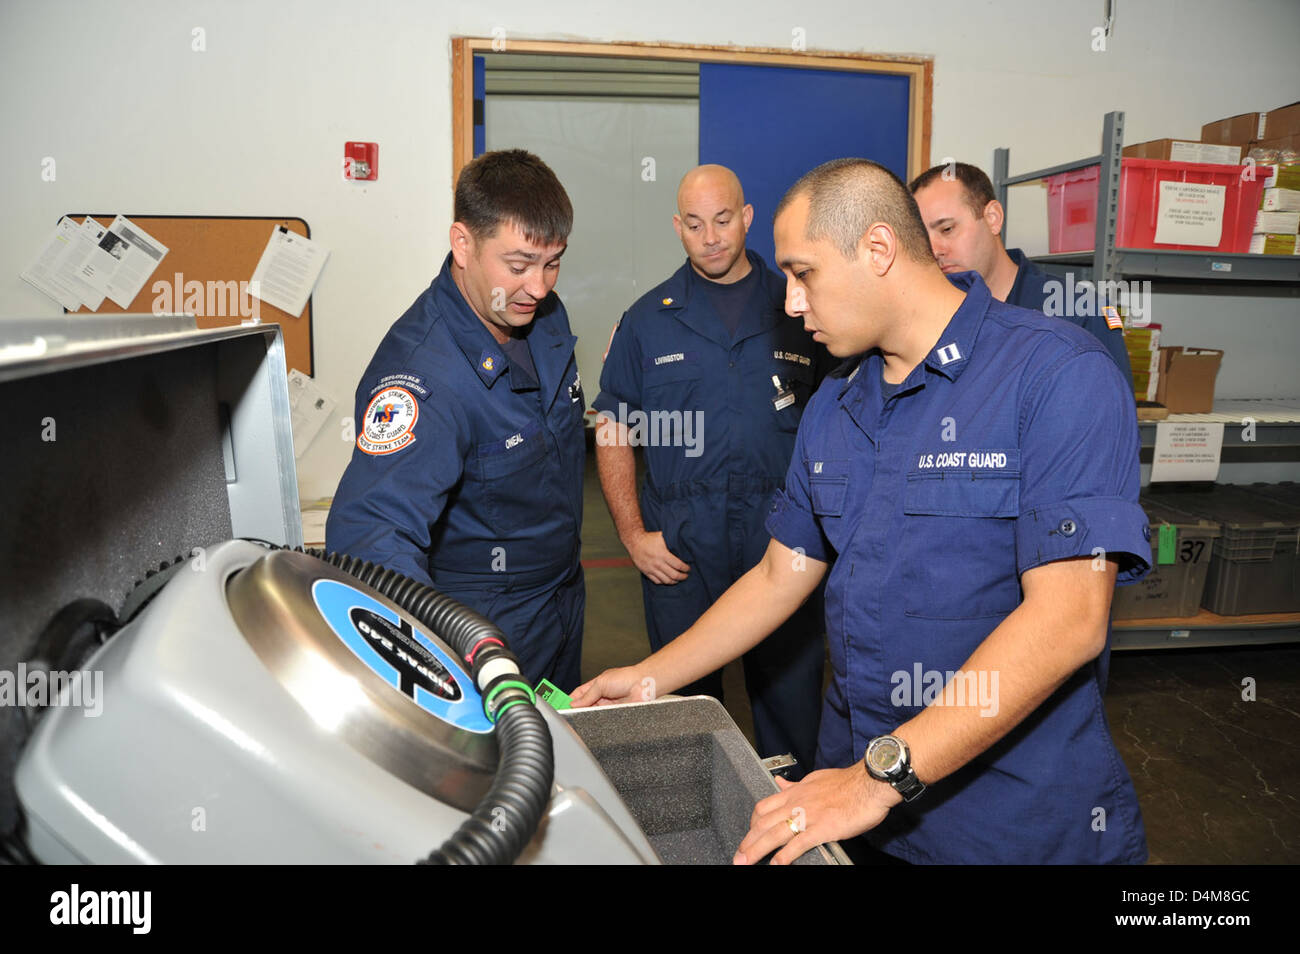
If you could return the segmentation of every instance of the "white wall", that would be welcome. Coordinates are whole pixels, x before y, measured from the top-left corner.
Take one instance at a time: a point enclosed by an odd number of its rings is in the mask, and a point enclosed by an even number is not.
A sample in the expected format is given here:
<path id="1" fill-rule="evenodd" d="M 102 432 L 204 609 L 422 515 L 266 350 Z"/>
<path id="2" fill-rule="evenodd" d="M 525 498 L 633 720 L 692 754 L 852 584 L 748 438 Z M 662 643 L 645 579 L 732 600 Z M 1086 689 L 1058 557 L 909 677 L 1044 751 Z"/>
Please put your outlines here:
<path id="1" fill-rule="evenodd" d="M 1216 3 L 1205 0 L 1124 0 L 1105 53 L 1091 51 L 1091 29 L 1099 23 L 1102 0 L 930 0 L 922 5 L 864 0 L 832 0 L 796 7 L 783 0 L 752 0 L 743 7 L 676 0 L 630 5 L 502 0 L 494 5 L 385 0 L 364 5 L 340 0 L 208 0 L 6 0 L 0 7 L 0 108 L 5 229 L 0 234 L 0 315 L 53 314 L 57 308 L 17 278 L 58 216 L 66 211 L 297 215 L 333 253 L 314 297 L 318 381 L 347 406 L 357 378 L 385 329 L 431 279 L 444 253 L 451 206 L 450 35 L 488 35 L 501 26 L 509 37 L 787 47 L 800 27 L 810 49 L 934 55 L 933 157 L 953 155 L 989 165 L 994 146 L 1010 146 L 1013 172 L 1096 153 L 1103 112 L 1126 109 L 1128 140 L 1195 134 L 1207 120 L 1300 99 L 1300 5 L 1292 0 Z M 349 444 L 322 436 L 298 465 L 304 499 L 330 493 L 348 458 Z M 1283 328 L 1287 341 L 1261 343 L 1237 309 L 1241 388 L 1261 378 L 1256 362 L 1280 351 L 1288 358 L 1262 366 L 1272 375 L 1299 350 L 1295 324 Z M 341 146 L 349 138 L 380 142 L 380 181 L 363 188 L 340 181 Z M 1256 299 L 1249 307 L 1283 327 L 1295 300 Z M 1189 308 L 1188 334 L 1217 334 L 1216 309 Z M 798 116 L 774 117 L 777 134 L 797 135 Z M 191 51 L 191 30 L 205 29 L 207 52 Z M 56 159 L 57 181 L 41 181 L 41 161 Z"/>

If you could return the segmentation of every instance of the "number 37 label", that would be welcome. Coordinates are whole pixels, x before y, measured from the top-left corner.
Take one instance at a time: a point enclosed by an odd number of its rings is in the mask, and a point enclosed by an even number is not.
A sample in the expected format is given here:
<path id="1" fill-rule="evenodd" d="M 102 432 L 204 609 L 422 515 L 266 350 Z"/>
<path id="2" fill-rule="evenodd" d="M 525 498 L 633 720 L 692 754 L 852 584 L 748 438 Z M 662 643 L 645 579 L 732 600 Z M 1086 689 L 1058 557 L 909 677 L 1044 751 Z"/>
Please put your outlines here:
<path id="1" fill-rule="evenodd" d="M 1178 540 L 1178 528 L 1170 524 L 1163 524 L 1159 528 L 1157 542 L 1157 565 L 1165 565 L 1177 563 L 1196 564 L 1200 562 L 1205 552 L 1206 541 L 1202 539 L 1188 539 Z"/>

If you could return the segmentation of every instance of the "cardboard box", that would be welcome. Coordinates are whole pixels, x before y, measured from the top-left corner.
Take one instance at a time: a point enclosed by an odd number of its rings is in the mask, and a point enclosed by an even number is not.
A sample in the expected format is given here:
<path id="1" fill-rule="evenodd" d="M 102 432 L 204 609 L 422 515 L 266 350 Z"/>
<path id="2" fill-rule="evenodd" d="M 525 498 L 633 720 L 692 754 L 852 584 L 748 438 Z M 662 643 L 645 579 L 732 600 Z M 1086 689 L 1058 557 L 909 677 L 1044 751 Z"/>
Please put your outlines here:
<path id="1" fill-rule="evenodd" d="M 1256 170 L 1256 175 L 1264 177 L 1264 184 L 1267 189 L 1275 187 L 1293 189 L 1300 189 L 1300 162 L 1265 165 Z"/>
<path id="2" fill-rule="evenodd" d="M 1223 350 L 1166 346 L 1160 348 L 1160 366 L 1155 400 L 1168 408 L 1171 413 L 1209 413 L 1213 407 L 1215 380 L 1224 354 Z"/>
<path id="3" fill-rule="evenodd" d="M 1256 254 L 1273 254 L 1294 255 L 1297 251 L 1297 234 L 1256 234 L 1252 236 L 1249 252 Z"/>
<path id="4" fill-rule="evenodd" d="M 1158 362 L 1151 360 L 1158 357 L 1158 347 L 1154 348 L 1143 347 L 1126 340 L 1125 347 L 1130 359 L 1130 365 L 1133 370 L 1141 371 L 1158 370 Z"/>
<path id="5" fill-rule="evenodd" d="M 1300 135 L 1300 101 L 1283 107 L 1259 114 L 1259 120 L 1257 140 L 1272 140 L 1291 136 Z"/>
<path id="6" fill-rule="evenodd" d="M 1144 326 L 1129 328 L 1125 328 L 1123 333 L 1126 346 L 1133 350 L 1157 350 L 1162 325 L 1158 323 L 1151 323 Z"/>
<path id="7" fill-rule="evenodd" d="M 1286 212 L 1295 212 L 1300 211 L 1300 190 L 1279 188 L 1268 188 L 1264 190 L 1261 209 L 1265 211 Z"/>
<path id="8" fill-rule="evenodd" d="M 1185 140 L 1162 139 L 1125 146 L 1122 151 L 1123 157 L 1195 163 L 1206 163 L 1235 165 L 1241 163 L 1242 149 L 1241 145 L 1225 145 Z"/>
<path id="9" fill-rule="evenodd" d="M 1154 380 L 1158 370 L 1158 352 L 1150 354 L 1149 359 L 1143 356 L 1147 353 L 1136 354 L 1129 352 L 1131 374 L 1135 393 L 1141 395 L 1140 400 L 1154 400 L 1154 389 L 1151 389 L 1148 396 L 1147 382 Z"/>
<path id="10" fill-rule="evenodd" d="M 1201 131 L 1200 142 L 1244 146 L 1259 138 L 1259 112 L 1251 112 L 1215 121 L 1204 125 Z"/>
<path id="11" fill-rule="evenodd" d="M 1293 235 L 1300 231 L 1300 210 L 1294 211 L 1257 211 L 1253 233 L 1257 235 L 1264 234 L 1285 235 L 1289 234 Z"/>
<path id="12" fill-rule="evenodd" d="M 1141 401 L 1155 401 L 1160 358 L 1158 344 L 1162 326 L 1154 323 L 1149 325 L 1124 329 L 1124 342 L 1129 358 L 1135 399 Z"/>
<path id="13" fill-rule="evenodd" d="M 1144 372 L 1132 371 L 1134 398 L 1139 401 L 1156 401 L 1155 395 L 1158 388 L 1158 372 Z"/>

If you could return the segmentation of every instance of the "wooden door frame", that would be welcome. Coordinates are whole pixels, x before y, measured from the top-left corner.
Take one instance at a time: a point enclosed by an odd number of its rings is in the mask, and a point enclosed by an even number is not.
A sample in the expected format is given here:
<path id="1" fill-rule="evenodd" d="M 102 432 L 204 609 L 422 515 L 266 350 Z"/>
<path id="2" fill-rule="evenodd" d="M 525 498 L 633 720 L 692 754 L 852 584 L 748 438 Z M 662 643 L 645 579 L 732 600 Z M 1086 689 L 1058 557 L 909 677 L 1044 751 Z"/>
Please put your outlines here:
<path id="1" fill-rule="evenodd" d="M 846 70 L 909 76 L 908 153 L 907 169 L 909 181 L 930 167 L 933 71 L 933 57 L 829 52 L 799 52 L 770 48 L 707 46 L 665 43 L 619 43 L 511 40 L 476 37 L 452 37 L 452 188 L 461 170 L 473 157 L 473 56 L 478 53 L 500 52 L 674 60 L 707 63 L 739 63 L 770 66 Z"/>

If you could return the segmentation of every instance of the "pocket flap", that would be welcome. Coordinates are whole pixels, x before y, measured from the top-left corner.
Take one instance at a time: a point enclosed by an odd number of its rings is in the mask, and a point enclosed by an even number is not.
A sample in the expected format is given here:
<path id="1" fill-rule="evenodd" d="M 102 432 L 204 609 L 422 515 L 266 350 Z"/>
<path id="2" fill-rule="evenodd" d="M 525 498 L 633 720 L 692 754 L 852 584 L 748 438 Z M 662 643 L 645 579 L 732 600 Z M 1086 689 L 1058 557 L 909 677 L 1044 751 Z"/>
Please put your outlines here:
<path id="1" fill-rule="evenodd" d="M 695 379 L 701 375 L 701 366 L 696 352 L 692 351 L 670 352 L 657 355 L 649 355 L 644 359 L 643 370 L 643 384 L 647 387 L 679 381 Z"/>
<path id="2" fill-rule="evenodd" d="M 814 514 L 828 516 L 838 516 L 842 515 L 847 495 L 849 460 L 805 460 L 807 471 L 812 505 Z"/>
<path id="3" fill-rule="evenodd" d="M 968 517 L 1019 517 L 1019 475 L 981 473 L 977 471 L 944 471 L 931 474 L 908 474 L 904 498 L 904 510 L 905 514 Z"/>
<path id="4" fill-rule="evenodd" d="M 545 455 L 546 443 L 540 424 L 534 422 L 519 431 L 490 442 L 478 445 L 477 452 L 484 480 L 492 480 L 516 472 L 536 462 Z"/>

